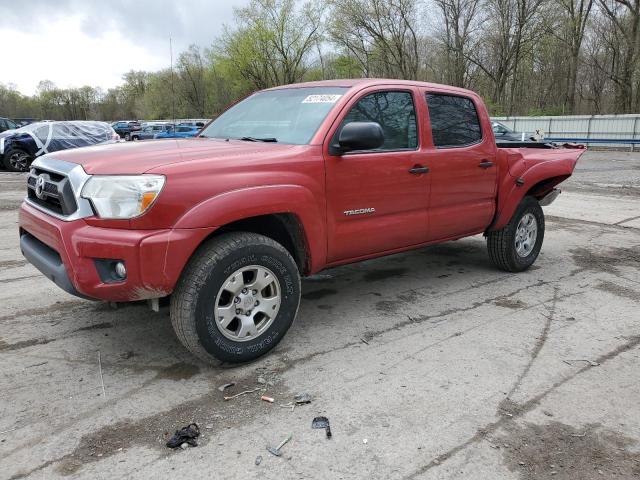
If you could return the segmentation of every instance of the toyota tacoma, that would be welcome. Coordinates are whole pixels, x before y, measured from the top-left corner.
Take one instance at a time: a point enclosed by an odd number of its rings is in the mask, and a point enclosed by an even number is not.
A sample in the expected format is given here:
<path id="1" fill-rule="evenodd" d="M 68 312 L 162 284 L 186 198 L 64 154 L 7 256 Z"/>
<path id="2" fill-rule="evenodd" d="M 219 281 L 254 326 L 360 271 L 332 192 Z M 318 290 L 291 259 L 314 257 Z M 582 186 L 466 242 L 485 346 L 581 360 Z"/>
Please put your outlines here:
<path id="1" fill-rule="evenodd" d="M 489 258 L 499 269 L 519 273 L 532 265 L 540 252 L 546 227 L 542 207 L 558 196 L 557 185 L 571 175 L 582 150 L 535 142 L 496 143 L 487 109 L 479 96 L 469 90 L 415 81 L 358 79 L 312 82 L 267 89 L 248 96 L 207 125 L 196 138 L 96 146 L 44 155 L 33 162 L 27 181 L 27 196 L 20 209 L 19 232 L 23 255 L 66 292 L 85 298 L 119 302 L 149 300 L 156 309 L 160 298 L 170 297 L 170 317 L 179 340 L 194 354 L 207 362 L 246 362 L 261 356 L 279 343 L 297 315 L 301 292 L 300 278 L 339 265 L 479 234 L 486 236 Z"/>

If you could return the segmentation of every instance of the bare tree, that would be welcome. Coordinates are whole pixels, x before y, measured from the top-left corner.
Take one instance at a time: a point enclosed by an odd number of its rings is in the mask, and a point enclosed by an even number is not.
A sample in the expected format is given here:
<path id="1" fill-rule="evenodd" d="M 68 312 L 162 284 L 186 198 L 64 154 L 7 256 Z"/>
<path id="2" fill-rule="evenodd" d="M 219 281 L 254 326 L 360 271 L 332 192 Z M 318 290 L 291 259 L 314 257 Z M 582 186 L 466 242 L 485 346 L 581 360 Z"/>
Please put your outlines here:
<path id="1" fill-rule="evenodd" d="M 205 64 L 200 49 L 195 45 L 191 45 L 188 50 L 180 54 L 177 65 L 179 79 L 180 93 L 188 104 L 192 107 L 192 111 L 202 118 L 206 113 L 206 108 L 207 90 Z"/>
<path id="2" fill-rule="evenodd" d="M 447 65 L 447 82 L 456 86 L 463 87 L 468 85 L 467 79 L 469 68 L 469 51 L 472 47 L 472 36 L 481 25 L 479 18 L 480 0 L 433 0 L 442 15 L 443 27 L 440 37 L 445 49 L 445 54 Z"/>
<path id="3" fill-rule="evenodd" d="M 593 6 L 593 0 L 556 0 L 557 4 L 563 9 L 565 17 L 562 39 L 563 43 L 568 47 L 568 71 L 566 75 L 566 91 L 565 106 L 568 114 L 576 112 L 576 84 L 581 50 L 589 17 Z"/>
<path id="4" fill-rule="evenodd" d="M 634 88 L 634 81 L 637 74 L 640 51 L 640 0 L 598 0 L 600 8 L 606 20 L 603 28 L 610 29 L 613 34 L 614 42 L 610 42 L 608 47 L 610 58 L 608 65 L 600 65 L 608 73 L 615 86 L 615 102 L 616 110 L 622 113 L 630 113 L 639 102 L 638 93 Z"/>
<path id="5" fill-rule="evenodd" d="M 389 77 L 409 79 L 417 79 L 419 67 L 418 42 L 418 0 L 332 0 L 332 16 L 334 20 L 330 26 L 331 37 L 336 45 L 357 58 L 362 67 L 364 76 L 381 74 Z"/>

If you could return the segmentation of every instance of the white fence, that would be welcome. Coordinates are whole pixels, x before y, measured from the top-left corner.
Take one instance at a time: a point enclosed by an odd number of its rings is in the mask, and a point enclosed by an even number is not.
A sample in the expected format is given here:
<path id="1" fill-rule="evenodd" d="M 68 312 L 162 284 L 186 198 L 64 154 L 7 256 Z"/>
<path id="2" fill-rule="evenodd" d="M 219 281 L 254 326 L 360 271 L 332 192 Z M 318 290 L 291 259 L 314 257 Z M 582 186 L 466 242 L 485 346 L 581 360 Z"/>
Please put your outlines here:
<path id="1" fill-rule="evenodd" d="M 627 114 L 623 115 L 587 115 L 565 116 L 513 117 L 493 117 L 492 120 L 498 121 L 517 132 L 524 132 L 528 134 L 533 134 L 538 130 L 544 133 L 544 140 L 555 141 L 575 141 L 580 143 L 595 144 L 605 146 L 633 145 L 640 144 L 640 114 Z"/>

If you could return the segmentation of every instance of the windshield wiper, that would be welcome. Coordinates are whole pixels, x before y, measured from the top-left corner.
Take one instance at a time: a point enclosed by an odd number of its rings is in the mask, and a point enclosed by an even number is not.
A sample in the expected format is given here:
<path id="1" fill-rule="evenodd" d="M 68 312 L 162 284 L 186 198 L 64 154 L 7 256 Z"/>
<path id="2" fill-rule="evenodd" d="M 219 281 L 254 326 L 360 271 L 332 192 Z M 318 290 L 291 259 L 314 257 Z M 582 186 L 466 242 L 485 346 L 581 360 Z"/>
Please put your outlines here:
<path id="1" fill-rule="evenodd" d="M 239 138 L 239 140 L 245 141 L 258 142 L 270 142 L 274 143 L 277 142 L 277 139 L 273 137 L 266 137 L 262 138 L 246 136 L 244 136 Z"/>

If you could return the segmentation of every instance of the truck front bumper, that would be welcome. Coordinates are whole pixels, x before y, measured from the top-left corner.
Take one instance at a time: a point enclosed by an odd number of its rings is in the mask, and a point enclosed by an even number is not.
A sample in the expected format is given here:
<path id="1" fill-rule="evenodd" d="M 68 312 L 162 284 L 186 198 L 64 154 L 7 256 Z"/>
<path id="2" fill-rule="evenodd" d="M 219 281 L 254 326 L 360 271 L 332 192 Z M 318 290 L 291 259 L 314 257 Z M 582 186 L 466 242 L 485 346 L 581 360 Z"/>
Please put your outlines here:
<path id="1" fill-rule="evenodd" d="M 121 302 L 164 297 L 172 292 L 185 265 L 195 249 L 215 228 L 193 229 L 136 230 L 104 228 L 88 225 L 83 219 L 66 222 L 48 215 L 23 202 L 19 212 L 20 238 L 21 249 L 25 258 L 61 288 L 71 294 L 84 298 Z M 108 278 L 99 267 L 106 261 L 121 261 L 126 267 L 126 277 L 122 279 Z"/>

